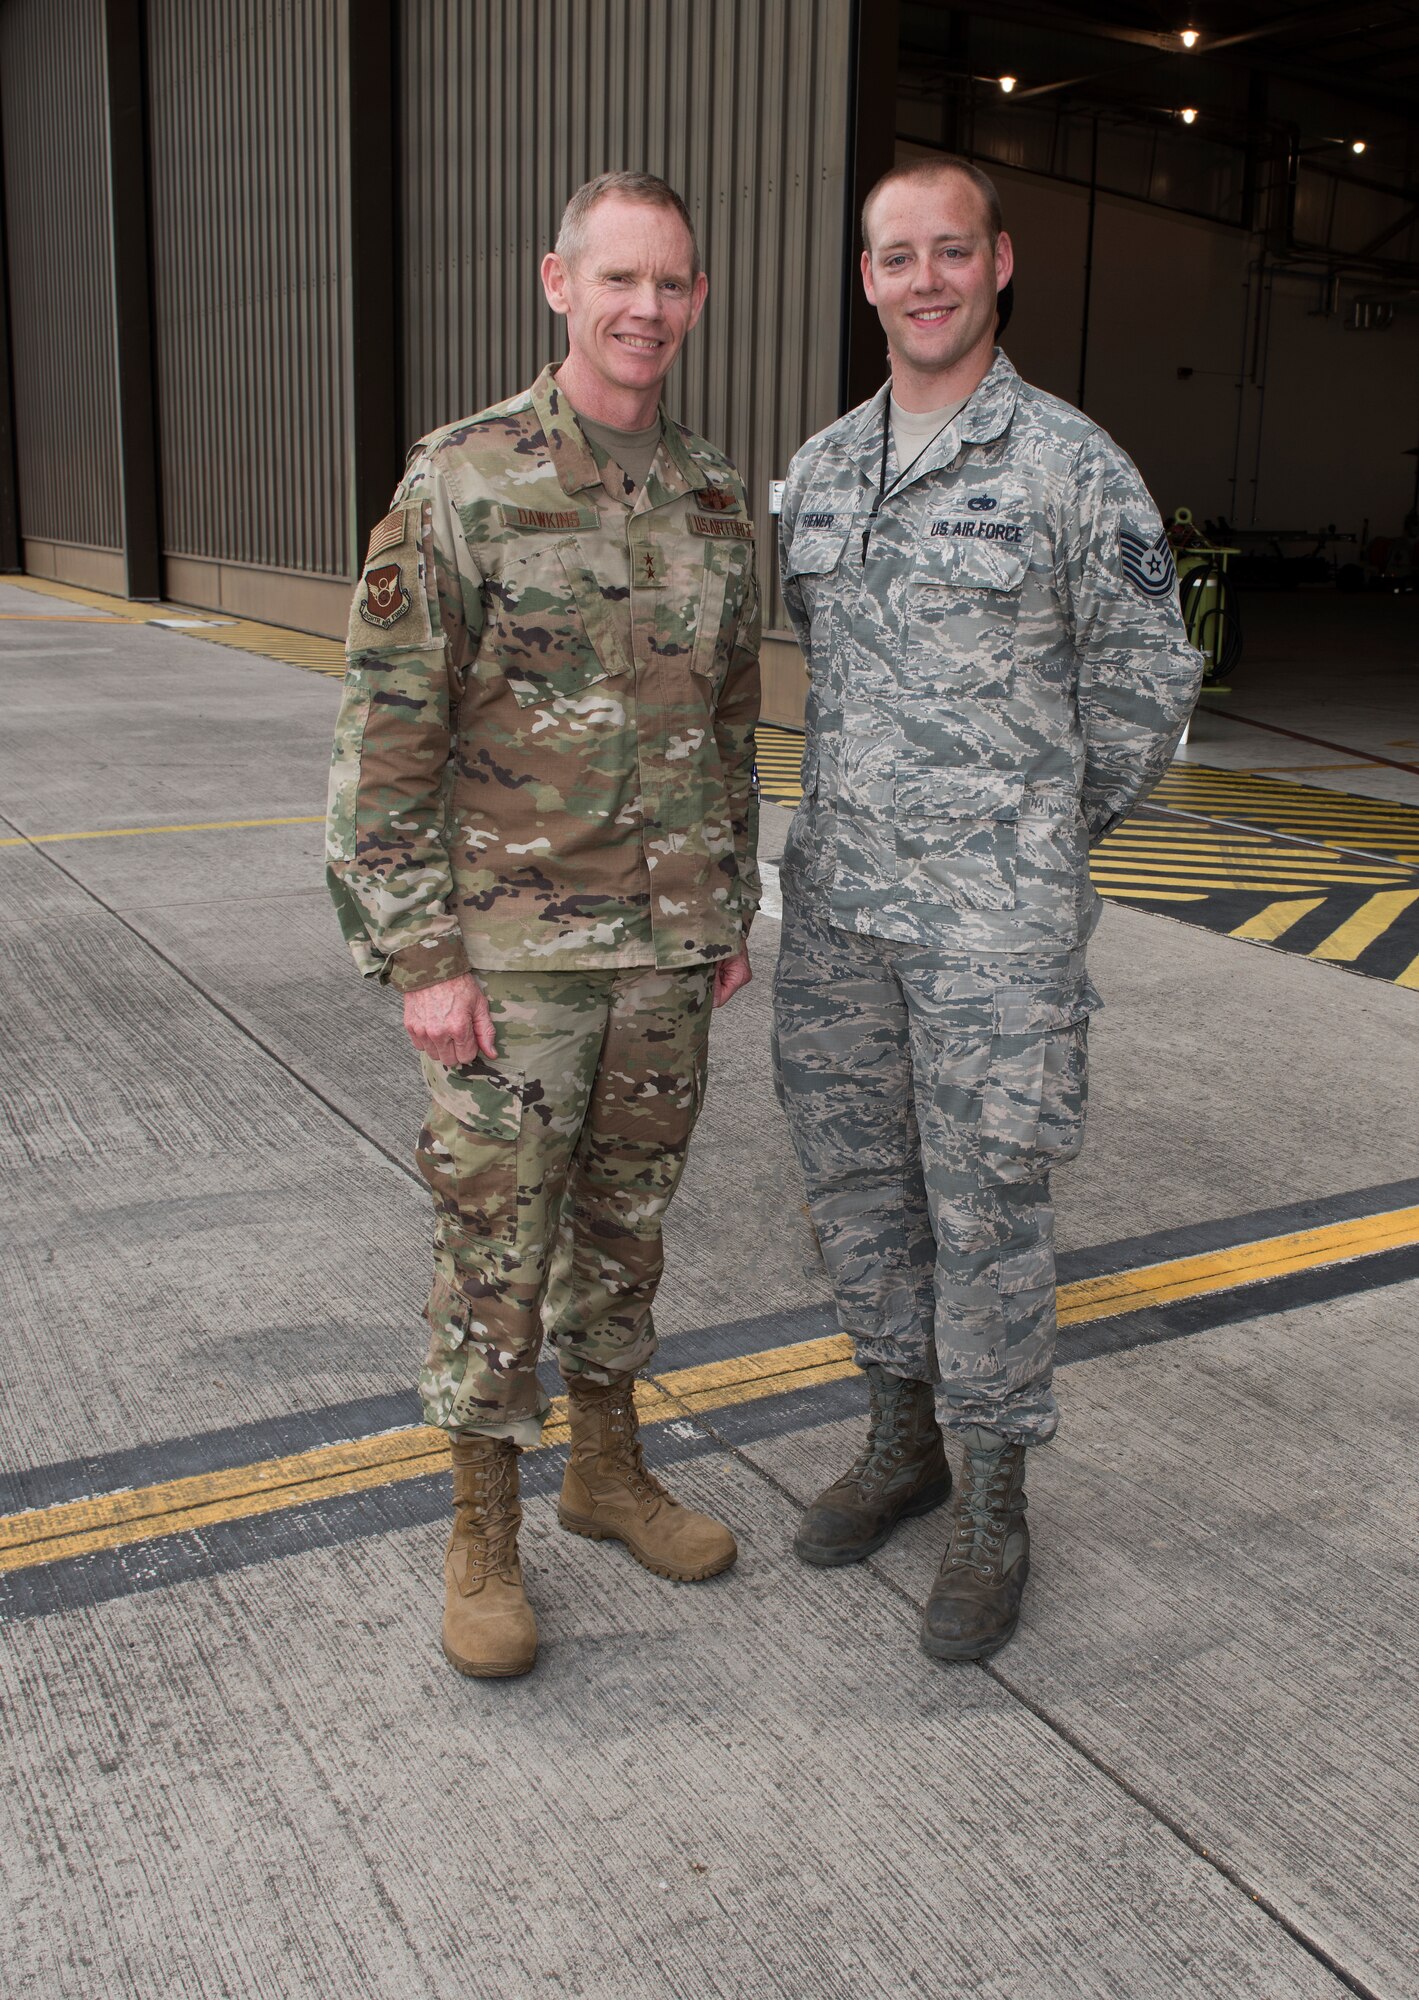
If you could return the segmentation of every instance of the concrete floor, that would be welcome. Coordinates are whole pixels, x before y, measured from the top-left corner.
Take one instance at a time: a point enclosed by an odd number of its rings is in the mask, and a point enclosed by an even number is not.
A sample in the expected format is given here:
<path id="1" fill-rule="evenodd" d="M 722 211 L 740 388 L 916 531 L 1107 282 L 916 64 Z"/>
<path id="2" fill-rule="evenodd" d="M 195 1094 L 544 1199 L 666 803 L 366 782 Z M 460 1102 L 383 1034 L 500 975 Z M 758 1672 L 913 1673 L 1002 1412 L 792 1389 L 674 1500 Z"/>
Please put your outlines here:
<path id="1" fill-rule="evenodd" d="M 1419 1995 L 1419 1789 L 1414 1766 L 1419 1498 L 1412 1277 L 1095 1355 L 1065 1343 L 1060 1439 L 1031 1466 L 1037 1564 L 1019 1637 L 988 1669 L 939 1670 L 916 1651 L 915 1618 L 940 1554 L 940 1520 L 915 1523 L 863 1569 L 810 1573 L 787 1550 L 796 1506 L 853 1452 L 861 1419 L 808 1394 L 656 1436 L 679 1491 L 733 1520 L 744 1553 L 714 1584 L 677 1589 L 555 1526 L 555 1453 L 536 1463 L 525 1544 L 544 1653 L 524 1683 L 463 1683 L 436 1649 L 442 1491 L 426 1480 L 190 1538 L 180 1581 L 149 1544 L 129 1565 L 57 1564 L 47 1608 L 12 1597 L 0 1664 L 8 1768 L 0 1815 L 6 1995 L 405 1996 L 1060 1996 Z M 0 847 L 3 1002 L 0 1440 L 11 1509 L 142 1483 L 275 1442 L 403 1406 L 422 1345 L 426 1201 L 408 1166 L 421 1095 L 393 999 L 354 977 L 322 890 L 318 823 Z M 1108 913 L 1092 957 L 1108 1006 L 1096 1025 L 1090 1145 L 1057 1186 L 1068 1254 L 1419 1178 L 1415 993 L 1129 910 Z M 106 623 L 27 622 L 72 606 L 0 586 L 1 836 L 319 815 L 338 683 L 172 632 Z M 767 1070 L 767 1011 L 777 924 L 758 922 L 755 984 L 716 1020 L 711 1095 L 672 1221 L 659 1320 L 668 1366 L 707 1329 L 822 1307 L 826 1297 Z M 1288 606 L 1258 619 L 1234 709 L 1371 753 L 1419 734 L 1414 623 L 1385 607 L 1364 629 L 1346 700 L 1325 677 L 1313 602 L 1303 635 Z M 1311 749 L 1207 717 L 1190 750 L 1199 761 L 1304 764 Z M 1346 772 L 1343 788 L 1413 798 L 1402 771 Z M 787 815 L 766 808 L 764 853 L 778 853 Z"/>

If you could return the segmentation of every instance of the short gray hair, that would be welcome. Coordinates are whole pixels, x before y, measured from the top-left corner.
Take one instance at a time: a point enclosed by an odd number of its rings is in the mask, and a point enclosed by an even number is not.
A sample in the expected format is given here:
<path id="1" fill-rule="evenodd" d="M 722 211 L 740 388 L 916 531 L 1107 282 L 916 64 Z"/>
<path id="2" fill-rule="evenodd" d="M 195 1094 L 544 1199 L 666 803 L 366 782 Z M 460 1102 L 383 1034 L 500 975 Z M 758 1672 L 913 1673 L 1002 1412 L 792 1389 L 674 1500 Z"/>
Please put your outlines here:
<path id="1" fill-rule="evenodd" d="M 555 252 L 568 267 L 576 263 L 585 250 L 585 225 L 593 209 L 610 196 L 670 210 L 680 218 L 690 239 L 693 277 L 699 277 L 702 268 L 696 232 L 688 210 L 681 196 L 662 178 L 648 172 L 612 171 L 596 176 L 578 188 L 565 206 L 554 246 Z"/>

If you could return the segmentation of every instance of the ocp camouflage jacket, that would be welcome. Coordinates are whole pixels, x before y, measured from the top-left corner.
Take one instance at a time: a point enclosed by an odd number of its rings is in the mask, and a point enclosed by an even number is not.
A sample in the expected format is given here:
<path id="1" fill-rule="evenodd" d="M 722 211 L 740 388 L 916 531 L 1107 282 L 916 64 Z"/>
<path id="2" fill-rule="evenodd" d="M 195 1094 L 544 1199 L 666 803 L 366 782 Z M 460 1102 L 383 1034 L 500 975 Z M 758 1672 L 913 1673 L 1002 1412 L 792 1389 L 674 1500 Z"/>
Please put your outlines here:
<path id="1" fill-rule="evenodd" d="M 1183 630 L 1172 558 L 1155 507 L 1129 459 L 1080 412 L 1025 384 L 1001 352 L 960 414 L 900 477 L 888 434 L 882 482 L 887 389 L 809 441 L 793 460 L 784 494 L 780 542 L 784 596 L 811 674 L 803 797 L 784 856 L 783 885 L 841 927 L 967 955 L 1081 943 L 1098 919 L 1087 863 L 1088 843 L 1128 811 L 1164 771 L 1200 688 L 1201 660 Z"/>
<path id="2" fill-rule="evenodd" d="M 599 462 L 548 368 L 527 392 L 420 441 L 387 517 L 375 528 L 351 612 L 344 698 L 337 726 L 327 832 L 328 881 L 359 968 L 409 991 L 472 969 L 681 966 L 735 955 L 759 901 L 752 735 L 759 707 L 759 617 L 751 524 L 736 471 L 711 445 L 669 421 L 646 483 L 630 498 L 617 468 Z"/>

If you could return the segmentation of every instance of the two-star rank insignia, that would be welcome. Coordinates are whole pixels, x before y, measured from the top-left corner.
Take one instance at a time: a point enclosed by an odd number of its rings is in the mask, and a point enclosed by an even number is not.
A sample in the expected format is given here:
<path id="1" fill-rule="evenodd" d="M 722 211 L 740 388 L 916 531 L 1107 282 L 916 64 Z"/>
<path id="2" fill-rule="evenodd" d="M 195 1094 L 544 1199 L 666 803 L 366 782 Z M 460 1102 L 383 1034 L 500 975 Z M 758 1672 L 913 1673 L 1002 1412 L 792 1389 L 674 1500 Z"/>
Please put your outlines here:
<path id="1" fill-rule="evenodd" d="M 1119 532 L 1120 559 L 1125 576 L 1142 595 L 1150 599 L 1161 599 L 1176 587 L 1177 578 L 1174 560 L 1165 529 L 1161 530 L 1155 539 L 1150 540 L 1121 526 Z"/>
<path id="2" fill-rule="evenodd" d="M 383 629 L 390 628 L 409 611 L 411 600 L 410 593 L 403 585 L 399 563 L 391 563 L 365 573 L 365 596 L 360 606 L 361 616 L 370 624 Z"/>

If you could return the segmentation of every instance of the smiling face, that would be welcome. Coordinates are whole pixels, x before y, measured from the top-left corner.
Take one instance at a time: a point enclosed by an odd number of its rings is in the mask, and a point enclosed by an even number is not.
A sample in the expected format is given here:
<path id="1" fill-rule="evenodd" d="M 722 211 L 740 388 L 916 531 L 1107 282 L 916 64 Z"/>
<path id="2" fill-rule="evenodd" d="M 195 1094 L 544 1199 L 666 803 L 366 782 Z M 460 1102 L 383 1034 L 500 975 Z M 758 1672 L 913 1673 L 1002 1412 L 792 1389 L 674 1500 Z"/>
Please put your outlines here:
<path id="1" fill-rule="evenodd" d="M 688 333 L 700 316 L 707 290 L 706 276 L 693 273 L 693 249 L 686 227 L 673 210 L 612 195 L 598 202 L 586 218 L 581 247 L 571 264 L 553 251 L 544 258 L 540 273 L 551 309 L 566 318 L 570 352 L 556 376 L 574 406 L 592 419 L 623 429 L 646 428 L 654 419 L 662 386 Z"/>
<path id="2" fill-rule="evenodd" d="M 891 353 L 894 395 L 906 409 L 932 410 L 969 394 L 988 371 L 993 353 L 997 293 L 1011 277 L 1014 253 L 1004 232 L 993 243 L 983 195 L 963 174 L 946 171 L 934 180 L 889 182 L 873 200 L 869 218 L 870 249 L 863 252 L 861 267 L 866 296 L 878 311 Z"/>

